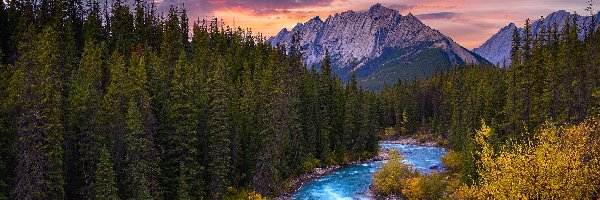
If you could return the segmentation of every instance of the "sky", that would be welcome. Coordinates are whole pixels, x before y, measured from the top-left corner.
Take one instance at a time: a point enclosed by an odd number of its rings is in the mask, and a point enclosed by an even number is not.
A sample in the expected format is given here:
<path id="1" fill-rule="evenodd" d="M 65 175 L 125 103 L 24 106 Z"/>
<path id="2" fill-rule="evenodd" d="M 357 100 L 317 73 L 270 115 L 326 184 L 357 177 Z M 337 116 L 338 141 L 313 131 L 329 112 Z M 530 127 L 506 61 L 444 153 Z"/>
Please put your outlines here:
<path id="1" fill-rule="evenodd" d="M 298 23 L 303 23 L 316 16 L 324 20 L 329 16 L 349 10 L 360 11 L 368 10 L 370 6 L 380 2 L 383 6 L 397 10 L 403 15 L 413 14 L 427 25 L 441 32 L 468 49 L 472 49 L 479 46 L 500 29 L 512 22 L 522 27 L 526 18 L 534 20 L 558 10 L 565 10 L 571 12 L 576 12 L 583 15 L 588 13 L 585 9 L 589 3 L 584 0 L 381 0 L 377 1 L 355 0 L 154 0 L 160 11 L 166 12 L 171 5 L 178 6 L 184 6 L 187 10 L 190 19 L 208 19 L 215 17 L 224 20 L 226 25 L 245 28 L 251 28 L 254 33 L 259 32 L 268 37 L 275 35 L 283 28 L 291 29 Z M 598 10 L 598 6 L 593 6 Z"/>

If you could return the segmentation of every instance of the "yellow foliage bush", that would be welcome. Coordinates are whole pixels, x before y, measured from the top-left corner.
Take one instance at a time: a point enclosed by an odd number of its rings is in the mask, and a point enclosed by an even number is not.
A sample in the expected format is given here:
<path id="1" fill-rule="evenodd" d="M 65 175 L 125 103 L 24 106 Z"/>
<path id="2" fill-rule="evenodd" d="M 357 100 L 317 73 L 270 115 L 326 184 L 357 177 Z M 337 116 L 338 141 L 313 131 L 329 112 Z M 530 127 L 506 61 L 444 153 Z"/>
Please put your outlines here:
<path id="1" fill-rule="evenodd" d="M 402 182 L 407 179 L 414 177 L 419 174 L 408 166 L 402 163 L 403 157 L 395 150 L 391 150 L 389 159 L 387 163 L 383 164 L 381 169 L 374 174 L 373 185 L 373 191 L 378 194 L 383 195 L 400 195 L 402 192 L 403 186 Z"/>
<path id="2" fill-rule="evenodd" d="M 444 165 L 444 167 L 450 171 L 455 173 L 459 171 L 461 166 L 461 155 L 458 153 L 452 150 L 450 150 L 446 152 L 446 153 L 441 159 Z"/>
<path id="3" fill-rule="evenodd" d="M 402 188 L 402 194 L 405 198 L 410 200 L 413 199 L 422 199 L 424 196 L 424 192 L 421 187 L 422 183 L 422 177 L 413 177 L 415 178 L 410 178 L 403 181 L 402 185 L 406 186 Z"/>
<path id="4" fill-rule="evenodd" d="M 535 140 L 523 145 L 517 145 L 509 150 L 503 149 L 496 155 L 492 146 L 489 142 L 491 130 L 484 124 L 481 130 L 476 133 L 476 140 L 482 149 L 480 153 L 481 158 L 478 172 L 480 176 L 480 184 L 472 187 L 462 186 L 454 192 L 455 197 L 461 199 L 590 199 L 597 195 L 600 190 L 600 143 L 598 139 L 599 129 L 598 120 L 592 119 L 575 126 L 571 126 L 561 129 L 549 124 L 535 135 Z"/>
<path id="5" fill-rule="evenodd" d="M 428 175 L 419 175 L 416 177 L 407 179 L 402 183 L 404 186 L 402 190 L 402 194 L 405 198 L 410 200 L 435 199 L 442 199 L 446 196 L 449 191 L 447 191 L 448 185 L 451 178 L 448 174 L 433 173 Z"/>
<path id="6" fill-rule="evenodd" d="M 245 189 L 238 189 L 231 187 L 228 188 L 228 192 L 229 194 L 223 199 L 230 200 L 267 200 L 267 198 L 262 196 L 260 193 L 253 191 Z"/>
<path id="7" fill-rule="evenodd" d="M 247 199 L 250 200 L 266 200 L 268 199 L 264 197 L 259 193 L 253 191 L 251 192 L 250 192 Z"/>

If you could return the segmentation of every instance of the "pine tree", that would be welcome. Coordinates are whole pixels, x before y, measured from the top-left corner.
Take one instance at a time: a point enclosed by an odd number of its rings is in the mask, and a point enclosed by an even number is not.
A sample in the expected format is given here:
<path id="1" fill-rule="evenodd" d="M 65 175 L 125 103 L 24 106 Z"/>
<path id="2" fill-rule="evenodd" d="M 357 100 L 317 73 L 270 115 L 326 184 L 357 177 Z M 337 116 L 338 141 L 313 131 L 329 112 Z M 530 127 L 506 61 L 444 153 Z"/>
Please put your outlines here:
<path id="1" fill-rule="evenodd" d="M 117 175 L 117 187 L 122 189 L 124 185 L 123 181 L 124 173 L 125 143 L 124 139 L 126 132 L 125 116 L 127 111 L 127 105 L 129 101 L 127 95 L 127 76 L 125 64 L 122 56 L 115 50 L 112 55 L 108 66 L 109 80 L 103 100 L 100 115 L 101 116 L 102 130 L 101 136 L 103 141 L 111 146 L 109 150 L 113 159 L 115 172 Z M 125 190 L 119 190 L 119 196 L 122 197 L 126 196 Z"/>
<path id="2" fill-rule="evenodd" d="M 68 108 L 71 112 L 68 113 L 68 129 L 69 133 L 67 143 L 68 148 L 67 151 L 68 156 L 67 161 L 73 164 L 67 165 L 67 172 L 74 173 L 67 180 L 69 185 L 76 186 L 76 195 L 81 198 L 91 198 L 92 191 L 90 187 L 93 182 L 95 168 L 98 160 L 99 150 L 102 141 L 98 134 L 100 131 L 100 123 L 99 114 L 103 91 L 102 88 L 103 71 L 104 67 L 103 59 L 104 45 L 97 45 L 94 40 L 90 38 L 86 44 L 80 66 L 77 71 L 73 74 L 72 79 L 73 84 L 67 100 Z"/>
<path id="3" fill-rule="evenodd" d="M 281 122 L 281 120 L 276 118 L 275 114 L 276 104 L 276 100 L 273 98 L 280 98 L 277 94 L 275 67 L 278 63 L 278 55 L 275 51 L 271 51 L 271 56 L 269 65 L 264 70 L 259 83 L 260 91 L 259 93 L 260 99 L 270 99 L 259 103 L 259 109 L 258 113 L 260 117 L 257 136 L 259 144 L 255 166 L 256 170 L 252 180 L 254 190 L 266 195 L 267 194 L 272 195 L 273 191 L 271 184 L 275 177 L 274 175 L 278 173 L 276 163 L 279 162 L 278 152 L 281 147 L 278 143 L 280 138 L 280 133 L 276 124 Z M 276 148 L 272 146 L 277 145 Z"/>
<path id="4" fill-rule="evenodd" d="M 181 33 L 181 37 L 183 46 L 186 51 L 190 49 L 189 34 L 189 19 L 187 15 L 187 12 L 185 8 L 181 8 L 183 9 L 180 12 L 180 20 L 181 24 L 180 25 Z"/>
<path id="5" fill-rule="evenodd" d="M 522 54 L 522 64 L 517 72 L 517 85 L 519 92 L 518 97 L 522 100 L 518 107 L 523 110 L 518 111 L 521 116 L 520 118 L 523 122 L 526 130 L 531 131 L 534 126 L 531 121 L 532 116 L 532 94 L 531 94 L 533 82 L 532 78 L 533 52 L 532 54 L 533 38 L 533 32 L 531 28 L 530 20 L 528 18 L 525 23 L 524 31 L 523 35 Z"/>
<path id="6" fill-rule="evenodd" d="M 100 7 L 98 0 L 89 0 L 86 7 L 88 8 L 87 13 L 87 17 L 83 24 L 83 33 L 84 41 L 92 40 L 100 43 L 106 41 L 105 31 L 102 25 L 102 19 Z"/>
<path id="7" fill-rule="evenodd" d="M 219 199 L 225 195 L 226 190 L 230 183 L 231 162 L 230 147 L 231 142 L 230 137 L 229 116 L 227 116 L 227 99 L 229 95 L 226 68 L 223 58 L 217 57 L 215 61 L 215 67 L 209 80 L 211 97 L 209 107 L 209 113 L 211 113 L 208 126 L 210 130 L 208 137 L 208 153 L 207 157 L 209 161 L 208 166 L 210 170 L 208 173 L 210 181 L 208 187 L 212 198 Z"/>
<path id="8" fill-rule="evenodd" d="M 60 199 L 65 197 L 64 187 L 63 160 L 64 153 L 63 144 L 64 130 L 62 122 L 62 112 L 61 108 L 62 98 L 60 64 L 58 45 L 58 35 L 51 26 L 36 37 L 37 41 L 31 43 L 25 42 L 21 43 L 19 48 L 22 53 L 12 82 L 16 88 L 18 106 L 20 111 L 17 136 L 17 164 L 16 181 L 13 193 L 14 197 L 21 199 L 37 198 Z"/>
<path id="9" fill-rule="evenodd" d="M 152 109 L 152 103 L 149 94 L 146 67 L 146 61 L 140 44 L 130 59 L 130 63 L 127 67 L 127 72 L 128 78 L 126 84 L 126 95 L 128 99 L 129 105 L 126 121 L 129 119 L 127 126 L 128 130 L 126 135 L 127 155 L 135 155 L 136 157 L 128 156 L 135 159 L 127 161 L 129 165 L 134 164 L 141 169 L 133 169 L 137 173 L 128 173 L 135 175 L 139 172 L 138 177 L 133 177 L 135 181 L 143 179 L 145 180 L 133 185 L 133 189 L 138 192 L 137 198 L 147 197 L 151 198 L 158 199 L 160 194 L 157 179 L 159 172 L 157 164 L 158 158 L 158 154 L 156 150 L 156 143 L 155 139 L 157 122 Z M 132 170 L 131 165 L 128 170 Z M 131 106 L 137 106 L 132 109 Z"/>
<path id="10" fill-rule="evenodd" d="M 513 138 L 521 127 L 519 121 L 520 117 L 517 110 L 518 108 L 518 101 L 519 89 L 517 84 L 518 74 L 521 67 L 521 37 L 519 31 L 515 28 L 513 35 L 511 54 L 511 65 L 506 74 L 507 85 L 509 85 L 508 90 L 508 97 L 509 101 L 507 103 L 504 111 L 506 114 L 508 119 L 507 128 L 512 135 Z"/>
<path id="11" fill-rule="evenodd" d="M 317 114 L 320 109 L 318 108 L 317 79 L 318 75 L 313 68 L 310 72 L 306 73 L 302 82 L 302 88 L 300 94 L 300 103 L 302 106 L 300 109 L 300 120 L 301 124 L 302 136 L 301 141 L 303 141 L 302 148 L 304 150 L 301 155 L 303 156 L 301 165 L 306 165 L 303 163 L 312 163 L 309 161 L 317 159 L 316 147 L 315 145 L 318 137 L 317 132 Z M 311 169 L 304 169 L 304 167 L 298 172 L 304 172 Z"/>
<path id="12" fill-rule="evenodd" d="M 134 29 L 136 40 L 136 45 L 139 45 L 148 46 L 148 34 L 149 26 L 147 18 L 148 17 L 146 11 L 146 1 L 140 0 L 135 0 L 134 21 Z"/>
<path id="13" fill-rule="evenodd" d="M 194 93 L 196 85 L 194 79 L 196 76 L 195 69 L 189 64 L 185 53 L 182 53 L 175 68 L 172 82 L 171 97 L 169 104 L 169 120 L 173 126 L 173 133 L 170 137 L 170 142 L 176 146 L 167 155 L 175 157 L 175 164 L 177 166 L 179 184 L 177 191 L 178 198 L 183 199 L 185 197 L 195 199 L 203 196 L 204 188 L 202 177 L 204 169 L 198 160 L 200 152 L 197 148 L 199 145 L 200 132 L 199 127 L 200 123 L 199 114 L 200 107 L 196 104 L 196 97 Z"/>
<path id="14" fill-rule="evenodd" d="M 9 81 L 12 77 L 12 70 L 7 66 L 0 63 L 0 87 L 0 151 L 0 176 L 3 177 L 0 181 L 0 199 L 8 199 L 10 192 L 10 187 L 13 182 L 14 164 L 14 154 L 11 148 L 14 142 L 14 131 L 12 130 L 14 125 L 14 120 L 10 117 L 13 110 L 10 105 L 9 90 Z M 0 49 L 0 57 L 2 56 L 2 52 Z"/>
<path id="15" fill-rule="evenodd" d="M 321 160 L 322 163 L 330 163 L 330 143 L 331 133 L 333 128 L 331 122 L 331 117 L 333 106 L 333 87 L 331 71 L 331 59 L 327 50 L 322 63 L 321 64 L 321 74 L 319 80 L 320 84 L 318 87 L 318 98 L 319 112 L 318 116 L 320 116 L 317 122 L 318 131 L 317 135 L 317 148 L 316 150 L 317 158 Z"/>
<path id="16" fill-rule="evenodd" d="M 92 199 L 99 200 L 118 200 L 116 183 L 115 174 L 113 167 L 113 163 L 111 159 L 109 151 L 106 148 L 102 148 L 100 152 L 100 157 L 98 165 L 95 172 L 95 180 L 93 185 L 94 191 L 94 195 Z"/>
<path id="17" fill-rule="evenodd" d="M 182 33 L 180 25 L 180 22 L 176 8 L 172 7 L 169 10 L 168 16 L 164 24 L 163 38 L 163 42 L 161 45 L 161 57 L 163 62 L 162 64 L 167 72 L 169 80 L 173 73 L 173 70 L 176 64 L 182 50 L 183 50 L 182 37 Z"/>
<path id="18" fill-rule="evenodd" d="M 124 188 L 128 197 L 136 199 L 149 199 L 143 197 L 149 197 L 149 190 L 146 177 L 148 173 L 149 164 L 146 158 L 148 154 L 150 143 L 143 128 L 144 124 L 140 106 L 135 101 L 131 101 L 125 119 L 127 132 L 124 139 L 126 147 L 125 155 L 125 161 L 126 165 L 124 181 L 125 186 Z"/>
<path id="19" fill-rule="evenodd" d="M 132 52 L 134 48 L 135 43 L 134 28 L 134 22 L 133 17 L 130 12 L 129 6 L 120 0 L 114 1 L 111 9 L 110 24 L 109 28 L 111 37 L 111 47 L 122 55 L 127 55 L 127 53 Z"/>
<path id="20" fill-rule="evenodd" d="M 176 147 L 171 143 L 169 138 L 171 125 L 169 119 L 168 110 L 169 106 L 168 104 L 171 84 L 172 82 L 173 72 L 183 48 L 181 36 L 180 23 L 175 8 L 171 7 L 167 18 L 162 29 L 160 30 L 162 34 L 160 46 L 160 51 L 158 63 L 153 63 L 152 73 L 154 74 L 153 87 L 153 103 L 156 116 L 159 125 L 157 139 L 161 147 L 167 151 L 172 151 Z M 167 157 L 163 156 L 160 165 L 163 172 L 161 176 L 161 183 L 163 188 L 165 188 L 165 196 L 176 196 L 176 190 L 177 180 L 173 178 L 174 174 L 179 168 L 175 168 L 174 157 Z"/>
<path id="21" fill-rule="evenodd" d="M 548 51 L 544 51 L 547 41 L 547 30 L 542 17 L 539 21 L 541 25 L 540 30 L 533 41 L 531 73 L 531 91 L 532 95 L 531 106 L 531 126 L 536 127 L 545 122 L 549 113 L 549 109 L 550 95 L 546 95 L 546 92 L 550 89 L 544 86 L 549 85 L 546 78 L 548 73 L 544 67 L 549 65 L 545 55 Z"/>

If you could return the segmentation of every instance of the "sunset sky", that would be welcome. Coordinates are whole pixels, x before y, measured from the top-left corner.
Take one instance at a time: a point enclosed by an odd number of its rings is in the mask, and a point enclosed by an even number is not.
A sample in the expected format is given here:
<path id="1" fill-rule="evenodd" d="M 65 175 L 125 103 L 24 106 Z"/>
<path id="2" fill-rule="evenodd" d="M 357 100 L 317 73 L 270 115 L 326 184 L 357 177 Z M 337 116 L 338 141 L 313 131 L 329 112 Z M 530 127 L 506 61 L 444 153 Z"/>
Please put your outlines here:
<path id="1" fill-rule="evenodd" d="M 468 49 L 477 47 L 503 27 L 513 21 L 520 26 L 524 23 L 524 19 L 528 18 L 537 19 L 550 13 L 561 9 L 571 12 L 576 11 L 580 14 L 586 14 L 587 0 L 382 0 L 378 2 L 361 0 L 291 0 L 287 1 L 267 0 L 155 0 L 160 10 L 164 12 L 172 5 L 178 6 L 185 5 L 190 19 L 217 17 L 224 20 L 227 25 L 233 25 L 245 28 L 251 28 L 255 32 L 260 32 L 267 36 L 275 35 L 283 28 L 292 29 L 298 22 L 304 22 L 316 16 L 320 16 L 324 20 L 330 15 L 348 10 L 361 11 L 366 10 L 373 4 L 380 3 L 384 6 L 398 10 L 402 15 L 406 15 L 410 12 L 431 27 L 440 31 Z"/>

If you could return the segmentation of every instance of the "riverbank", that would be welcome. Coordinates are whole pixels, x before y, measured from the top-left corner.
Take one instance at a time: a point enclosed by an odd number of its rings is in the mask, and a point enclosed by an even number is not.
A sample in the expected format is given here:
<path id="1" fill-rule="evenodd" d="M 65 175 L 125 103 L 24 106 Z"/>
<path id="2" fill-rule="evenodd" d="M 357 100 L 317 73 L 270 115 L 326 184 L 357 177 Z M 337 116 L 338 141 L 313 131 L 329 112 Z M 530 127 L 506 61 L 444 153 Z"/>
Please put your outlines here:
<path id="1" fill-rule="evenodd" d="M 296 192 L 303 186 L 307 183 L 315 179 L 319 178 L 323 176 L 331 173 L 344 167 L 353 165 L 366 163 L 384 160 L 388 158 L 389 150 L 387 149 L 381 148 L 378 153 L 378 155 L 374 157 L 369 159 L 353 161 L 345 164 L 334 165 L 324 168 L 316 168 L 310 173 L 304 174 L 292 180 L 290 189 L 280 196 L 274 199 L 281 200 L 286 200 L 291 199 L 292 195 Z"/>
<path id="2" fill-rule="evenodd" d="M 390 149 L 384 148 L 379 148 L 378 155 L 370 159 L 355 161 L 347 163 L 340 165 L 336 165 L 330 166 L 326 168 L 318 168 L 314 169 L 311 173 L 304 174 L 292 180 L 290 189 L 280 196 L 274 199 L 285 200 L 289 199 L 303 186 L 313 180 L 329 174 L 338 170 L 344 167 L 359 164 L 367 163 L 376 161 L 387 160 L 389 156 Z M 381 141 L 378 143 L 397 144 L 407 144 L 423 146 L 434 147 L 439 147 L 438 142 L 429 141 L 421 142 L 416 138 L 404 138 L 395 140 L 387 141 Z M 374 194 L 369 189 L 362 194 L 374 198 L 378 199 L 382 198 Z"/>
<path id="3" fill-rule="evenodd" d="M 422 146 L 433 147 L 437 147 L 441 148 L 446 149 L 443 145 L 438 142 L 429 139 L 427 140 L 422 140 L 423 136 L 412 136 L 410 137 L 400 138 L 395 140 L 385 141 L 380 141 L 380 143 L 397 144 L 405 144 Z M 401 196 L 396 195 L 384 196 L 376 194 L 373 190 L 373 184 L 371 183 L 368 188 L 363 194 L 367 197 L 377 200 L 402 200 L 407 199 Z M 385 149 L 388 151 L 385 155 L 385 159 L 388 159 L 389 155 L 389 149 Z M 444 171 L 438 171 L 434 173 L 440 173 Z"/>
<path id="4" fill-rule="evenodd" d="M 447 142 L 442 138 L 440 136 L 428 134 L 418 134 L 416 135 L 400 137 L 389 137 L 383 138 L 378 142 L 380 143 L 401 144 L 407 144 L 423 146 L 432 147 L 439 147 L 443 148 Z"/>

